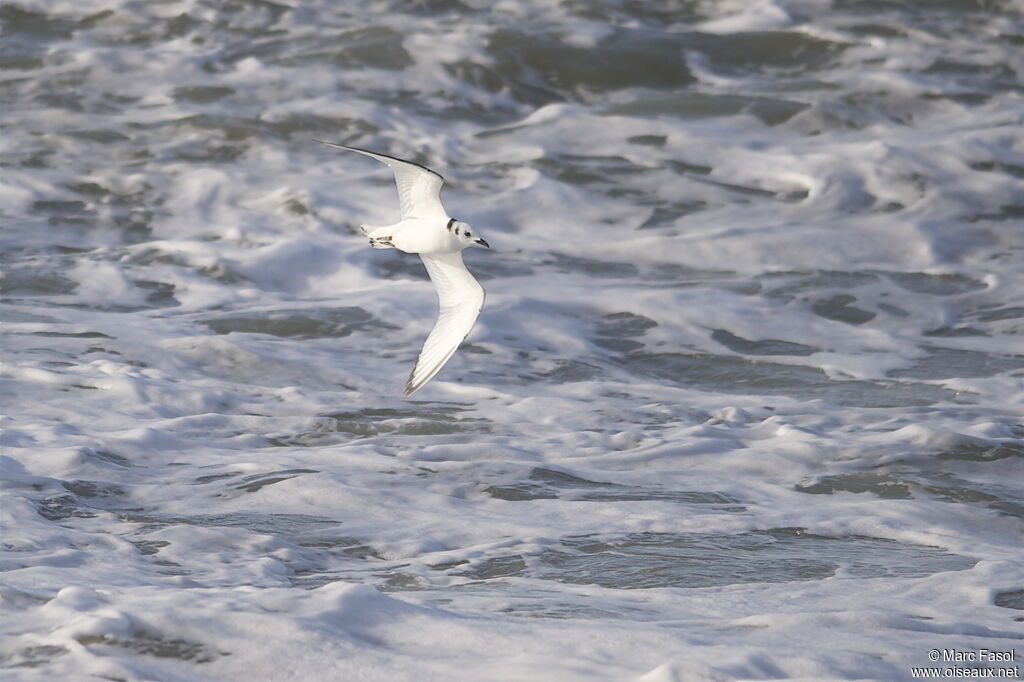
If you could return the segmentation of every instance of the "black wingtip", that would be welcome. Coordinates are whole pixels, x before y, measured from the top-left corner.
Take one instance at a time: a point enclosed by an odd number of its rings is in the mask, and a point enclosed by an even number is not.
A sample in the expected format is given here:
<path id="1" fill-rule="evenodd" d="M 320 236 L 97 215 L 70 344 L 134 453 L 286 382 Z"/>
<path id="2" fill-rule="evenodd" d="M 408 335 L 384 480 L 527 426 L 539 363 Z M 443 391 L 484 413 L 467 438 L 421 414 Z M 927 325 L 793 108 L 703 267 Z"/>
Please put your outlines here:
<path id="1" fill-rule="evenodd" d="M 415 166 L 436 176 L 443 181 L 444 179 L 441 174 L 419 163 L 387 154 L 383 153 L 343 144 L 330 142 L 312 138 L 314 141 L 326 146 L 348 150 L 368 155 L 374 157 L 381 157 L 395 161 Z"/>

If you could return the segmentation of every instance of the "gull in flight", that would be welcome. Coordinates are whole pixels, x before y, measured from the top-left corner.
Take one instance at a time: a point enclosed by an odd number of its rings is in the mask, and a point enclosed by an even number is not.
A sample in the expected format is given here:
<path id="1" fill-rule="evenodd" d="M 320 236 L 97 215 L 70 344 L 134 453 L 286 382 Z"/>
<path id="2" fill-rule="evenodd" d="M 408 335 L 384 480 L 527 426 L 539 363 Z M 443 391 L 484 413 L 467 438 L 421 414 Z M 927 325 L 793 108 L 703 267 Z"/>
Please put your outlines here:
<path id="1" fill-rule="evenodd" d="M 484 290 L 464 265 L 461 252 L 466 247 L 476 245 L 489 248 L 489 244 L 466 223 L 450 218 L 440 200 L 443 176 L 423 166 L 387 155 L 345 145 L 315 140 L 325 145 L 358 153 L 376 159 L 389 167 L 395 176 L 399 197 L 400 221 L 388 226 L 359 225 L 375 249 L 396 248 L 404 252 L 419 254 L 435 287 L 439 302 L 438 318 L 424 345 L 405 387 L 404 395 L 408 397 L 417 391 L 443 367 L 472 329 L 478 317 L 485 298 Z"/>

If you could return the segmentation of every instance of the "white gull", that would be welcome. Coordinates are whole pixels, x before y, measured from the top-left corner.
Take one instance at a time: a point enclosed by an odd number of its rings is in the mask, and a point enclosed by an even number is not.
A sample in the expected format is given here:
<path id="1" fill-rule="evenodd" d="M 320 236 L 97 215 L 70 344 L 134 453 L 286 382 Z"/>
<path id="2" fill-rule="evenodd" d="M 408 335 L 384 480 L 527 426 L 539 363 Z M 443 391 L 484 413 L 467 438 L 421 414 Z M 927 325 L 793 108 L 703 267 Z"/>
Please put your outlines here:
<path id="1" fill-rule="evenodd" d="M 406 384 L 404 395 L 409 396 L 416 392 L 443 367 L 472 329 L 478 317 L 485 298 L 484 290 L 463 264 L 461 249 L 475 245 L 489 248 L 489 244 L 465 223 L 449 217 L 440 200 L 440 191 L 444 181 L 441 175 L 421 165 L 387 155 L 345 145 L 315 140 L 325 145 L 366 155 L 387 165 L 394 174 L 399 194 L 400 222 L 386 226 L 359 225 L 374 248 L 394 248 L 420 256 L 435 287 L 439 302 L 439 314 Z"/>

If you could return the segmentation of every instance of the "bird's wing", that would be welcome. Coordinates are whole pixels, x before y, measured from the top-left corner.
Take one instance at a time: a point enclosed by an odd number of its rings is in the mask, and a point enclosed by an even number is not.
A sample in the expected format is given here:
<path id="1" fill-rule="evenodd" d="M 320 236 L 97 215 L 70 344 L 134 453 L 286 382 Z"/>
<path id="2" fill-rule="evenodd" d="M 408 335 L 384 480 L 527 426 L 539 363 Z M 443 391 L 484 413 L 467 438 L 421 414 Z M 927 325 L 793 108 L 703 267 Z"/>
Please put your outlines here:
<path id="1" fill-rule="evenodd" d="M 356 152 L 373 158 L 387 165 L 392 171 L 395 177 L 399 195 L 401 219 L 404 220 L 411 217 L 426 218 L 438 217 L 447 218 L 447 214 L 440 200 L 440 192 L 443 182 L 443 176 L 421 165 L 387 155 L 349 146 L 316 140 L 324 145 Z"/>
<path id="2" fill-rule="evenodd" d="M 439 316 L 427 339 L 406 385 L 405 396 L 410 396 L 434 376 L 450 358 L 472 329 L 478 317 L 485 298 L 484 290 L 463 264 L 461 252 L 437 254 L 420 254 L 438 295 L 439 305 Z"/>

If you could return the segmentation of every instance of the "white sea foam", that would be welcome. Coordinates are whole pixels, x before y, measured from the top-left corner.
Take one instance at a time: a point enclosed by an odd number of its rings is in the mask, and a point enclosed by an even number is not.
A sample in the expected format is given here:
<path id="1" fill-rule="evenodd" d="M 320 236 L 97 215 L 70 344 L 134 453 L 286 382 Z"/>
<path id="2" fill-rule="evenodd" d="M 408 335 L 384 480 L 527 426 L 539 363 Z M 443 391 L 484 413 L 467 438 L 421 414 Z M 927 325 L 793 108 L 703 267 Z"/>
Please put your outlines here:
<path id="1" fill-rule="evenodd" d="M 810 2 L 698 3 L 671 10 L 645 3 L 464 3 L 455 8 L 383 2 L 364 6 L 40 1 L 0 8 L 6 37 L 0 223 L 4 271 L 2 580 L 2 676 L 14 680 L 541 679 L 564 680 L 903 679 L 935 649 L 1021 649 L 1022 382 L 1024 136 L 1020 131 L 1021 15 L 1012 2 L 981 10 L 955 2 L 903 7 Z M 488 305 L 461 351 L 411 402 L 395 397 L 433 320 L 434 295 L 415 257 L 369 250 L 356 225 L 395 220 L 394 183 L 311 142 L 315 136 L 388 151 L 447 171 L 446 208 L 485 232 L 494 250 L 465 257 L 488 291 Z"/>

